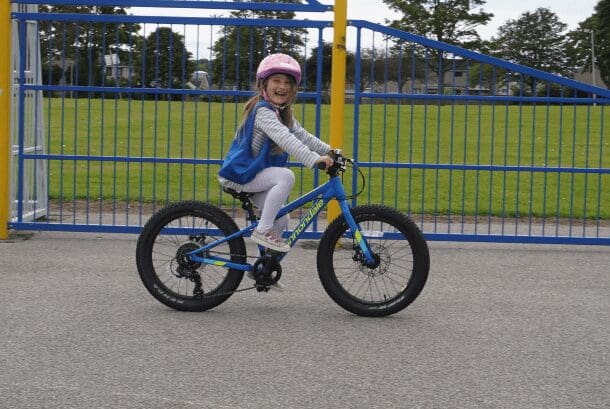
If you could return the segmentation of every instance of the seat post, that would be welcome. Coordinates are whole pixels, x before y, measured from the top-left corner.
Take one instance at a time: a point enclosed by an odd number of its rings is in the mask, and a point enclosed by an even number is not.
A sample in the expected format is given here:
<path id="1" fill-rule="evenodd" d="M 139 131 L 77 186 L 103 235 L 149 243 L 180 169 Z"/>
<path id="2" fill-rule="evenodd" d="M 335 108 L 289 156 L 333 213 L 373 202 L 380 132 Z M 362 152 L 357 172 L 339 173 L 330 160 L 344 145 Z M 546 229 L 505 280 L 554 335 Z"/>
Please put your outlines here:
<path id="1" fill-rule="evenodd" d="M 258 218 L 257 217 L 254 212 L 253 208 L 253 204 L 250 200 L 249 197 L 241 198 L 242 197 L 238 198 L 242 201 L 242 207 L 247 213 L 246 220 L 252 222 L 256 222 Z"/>
<path id="2" fill-rule="evenodd" d="M 224 187 L 223 190 L 224 192 L 229 194 L 242 203 L 242 207 L 247 213 L 246 220 L 255 223 L 258 219 L 254 212 L 253 208 L 253 204 L 250 199 L 253 193 L 247 192 L 239 192 L 233 189 Z"/>

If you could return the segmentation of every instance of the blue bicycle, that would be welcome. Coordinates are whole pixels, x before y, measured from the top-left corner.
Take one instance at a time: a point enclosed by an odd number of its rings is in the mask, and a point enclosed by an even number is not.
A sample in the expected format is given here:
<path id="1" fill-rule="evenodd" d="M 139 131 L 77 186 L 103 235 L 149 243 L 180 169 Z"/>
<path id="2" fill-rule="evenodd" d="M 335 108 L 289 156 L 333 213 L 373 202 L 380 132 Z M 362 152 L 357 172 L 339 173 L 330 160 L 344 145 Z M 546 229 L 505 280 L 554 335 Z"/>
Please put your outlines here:
<path id="1" fill-rule="evenodd" d="M 318 275 L 325 290 L 336 303 L 350 312 L 364 316 L 386 316 L 402 310 L 417 298 L 426 283 L 429 269 L 429 253 L 427 244 L 417 225 L 402 213 L 383 205 L 364 205 L 351 208 L 340 177 L 350 165 L 362 174 L 353 160 L 343 157 L 340 151 L 334 151 L 334 166 L 326 170 L 330 180 L 284 206 L 278 217 L 312 202 L 310 209 L 301 219 L 287 240 L 291 248 L 332 198 L 338 201 L 341 213 L 325 230 L 318 245 L 317 256 Z M 258 256 L 248 258 L 244 238 L 249 236 L 258 222 L 248 193 L 225 190 L 241 201 L 246 214 L 246 227 L 241 229 L 227 213 L 216 206 L 196 201 L 185 201 L 172 204 L 156 212 L 145 225 L 137 241 L 136 257 L 138 272 L 146 288 L 157 300 L 174 309 L 186 311 L 203 311 L 218 306 L 236 292 L 251 289 L 266 292 L 282 275 L 281 260 L 289 253 L 280 253 L 258 246 Z M 237 290 L 246 271 L 255 280 L 252 287 Z"/>

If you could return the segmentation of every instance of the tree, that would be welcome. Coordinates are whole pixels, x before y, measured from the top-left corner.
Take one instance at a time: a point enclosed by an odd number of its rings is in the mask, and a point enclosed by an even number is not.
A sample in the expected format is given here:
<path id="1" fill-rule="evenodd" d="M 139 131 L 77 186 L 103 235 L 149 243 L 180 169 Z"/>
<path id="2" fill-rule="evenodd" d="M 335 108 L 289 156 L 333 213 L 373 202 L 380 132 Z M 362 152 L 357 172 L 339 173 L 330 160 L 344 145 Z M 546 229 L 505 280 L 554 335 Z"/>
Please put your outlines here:
<path id="1" fill-rule="evenodd" d="M 305 67 L 305 74 L 306 84 L 308 89 L 315 89 L 318 77 L 318 54 L 321 50 L 322 55 L 322 74 L 321 81 L 323 89 L 328 89 L 331 81 L 332 65 L 332 44 L 330 43 L 323 42 L 322 46 L 322 50 L 318 47 L 313 48 L 310 57 L 305 62 L 304 69 Z"/>
<path id="2" fill-rule="evenodd" d="M 566 36 L 566 51 L 569 71 L 576 73 L 580 71 L 585 72 L 592 72 L 592 59 L 594 54 L 596 58 L 595 66 L 600 72 L 602 79 L 607 86 L 610 86 L 610 0 L 600 0 L 595 9 L 595 13 L 583 21 L 579 23 L 578 28 L 569 32 Z M 592 51 L 592 45 L 596 47 Z"/>
<path id="3" fill-rule="evenodd" d="M 610 0 L 600 0 L 595 8 L 596 24 L 594 30 L 596 45 L 596 57 L 597 67 L 600 69 L 601 77 L 605 84 L 610 87 Z"/>
<path id="4" fill-rule="evenodd" d="M 141 38 L 137 33 L 140 29 L 140 25 L 128 23 L 107 23 L 99 24 L 76 21 L 39 21 L 40 40 L 43 71 L 47 73 L 45 78 L 53 83 L 60 82 L 82 85 L 98 85 L 103 83 L 105 79 L 103 68 L 103 56 L 109 54 L 116 54 L 124 57 L 137 48 Z M 109 6 L 40 5 L 39 12 L 69 13 L 126 15 L 126 8 Z M 57 77 L 59 70 L 59 80 Z"/>
<path id="5" fill-rule="evenodd" d="M 579 71 L 586 71 L 590 72 L 592 67 L 591 38 L 591 32 L 593 29 L 593 35 L 595 36 L 597 24 L 595 14 L 582 22 L 580 22 L 578 28 L 569 32 L 566 36 L 566 45 L 567 65 L 566 69 L 571 73 L 576 73 Z"/>
<path id="6" fill-rule="evenodd" d="M 505 94 L 509 92 L 511 83 L 514 79 L 513 74 L 509 71 L 503 68 L 498 67 L 494 65 L 476 62 L 472 62 L 469 66 L 468 73 L 468 86 L 474 90 L 480 90 L 487 88 L 491 95 Z"/>
<path id="7" fill-rule="evenodd" d="M 473 50 L 480 50 L 484 44 L 476 30 L 477 26 L 486 25 L 494 15 L 490 13 L 486 13 L 480 6 L 486 5 L 486 0 L 382 0 L 391 9 L 402 14 L 401 19 L 390 21 L 390 26 L 402 30 L 450 44 Z M 445 57 L 443 53 L 436 50 L 428 50 L 429 55 L 427 59 L 432 65 L 432 70 L 439 73 L 439 93 L 443 93 L 443 73 L 451 68 L 444 64 Z M 405 44 L 406 49 L 403 54 L 412 54 L 412 48 L 409 44 Z"/>
<path id="8" fill-rule="evenodd" d="M 220 31 L 221 37 L 213 44 L 214 62 L 212 69 L 212 82 L 221 87 L 231 85 L 243 89 L 249 89 L 250 84 L 254 82 L 253 76 L 260 61 L 268 54 L 279 52 L 289 54 L 298 59 L 299 50 L 304 44 L 302 39 L 306 34 L 306 30 L 302 28 L 286 27 L 258 27 L 226 26 Z M 230 16 L 242 19 L 294 19 L 295 12 L 263 10 L 242 10 L 232 12 Z"/>
<path id="9" fill-rule="evenodd" d="M 516 63 L 548 72 L 567 76 L 571 73 L 566 69 L 567 63 L 565 40 L 563 33 L 567 25 L 559 20 L 558 16 L 547 8 L 538 8 L 535 12 L 524 12 L 517 20 L 509 20 L 503 25 L 499 27 L 497 37 L 492 38 L 491 45 L 494 53 L 499 57 Z M 533 94 L 536 94 L 536 79 L 528 76 L 525 80 Z"/>
<path id="10" fill-rule="evenodd" d="M 183 88 L 185 83 L 189 80 L 195 68 L 195 63 L 191 58 L 191 54 L 186 48 L 184 41 L 184 36 L 173 31 L 168 27 L 159 27 L 147 37 L 142 47 L 142 58 L 139 62 L 139 70 L 142 74 L 142 81 L 143 85 L 163 88 Z"/>
<path id="11" fill-rule="evenodd" d="M 318 54 L 321 52 L 322 56 L 322 70 L 321 83 L 322 89 L 328 90 L 331 84 L 332 64 L 332 43 L 323 42 L 320 51 L 320 47 L 316 47 L 312 48 L 311 55 L 305 62 L 304 66 L 306 85 L 307 89 L 311 90 L 316 88 L 318 76 Z M 353 77 L 355 60 L 355 56 L 352 52 L 348 51 L 346 53 L 346 82 L 350 82 L 353 81 Z"/>
<path id="12" fill-rule="evenodd" d="M 487 0 L 382 0 L 391 9 L 404 15 L 398 20 L 393 20 L 390 25 L 395 28 L 399 29 L 447 43 L 470 49 L 479 49 L 481 42 L 480 37 L 476 30 L 477 26 L 487 24 L 494 15 L 481 10 L 475 11 L 477 7 L 485 5 Z"/>

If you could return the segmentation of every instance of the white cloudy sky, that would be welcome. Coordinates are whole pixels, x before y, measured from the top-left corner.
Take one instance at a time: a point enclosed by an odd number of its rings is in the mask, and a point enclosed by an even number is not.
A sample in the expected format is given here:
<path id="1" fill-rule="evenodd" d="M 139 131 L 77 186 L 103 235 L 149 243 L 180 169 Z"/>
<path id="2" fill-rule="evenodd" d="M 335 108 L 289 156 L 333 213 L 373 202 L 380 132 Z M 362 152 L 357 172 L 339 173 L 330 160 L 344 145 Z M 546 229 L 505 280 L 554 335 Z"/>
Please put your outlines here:
<path id="1" fill-rule="evenodd" d="M 497 28 L 509 19 L 517 19 L 524 11 L 533 11 L 540 7 L 545 7 L 556 13 L 562 22 L 568 24 L 568 29 L 575 29 L 578 24 L 594 13 L 594 8 L 599 0 L 488 0 L 482 8 L 487 12 L 493 13 L 494 17 L 488 25 L 480 28 L 480 35 L 484 38 L 488 38 L 496 34 Z M 360 19 L 382 24 L 388 19 L 392 19 L 395 14 L 389 10 L 382 0 L 347 0 L 347 9 L 348 19 Z M 321 0 L 323 4 L 332 4 L 333 2 Z"/>
<path id="2" fill-rule="evenodd" d="M 568 25 L 568 30 L 576 28 L 579 23 L 593 14 L 595 6 L 599 0 L 488 0 L 482 9 L 494 14 L 492 21 L 485 26 L 479 27 L 479 33 L 483 39 L 489 39 L 497 33 L 497 28 L 503 24 L 509 19 L 517 19 L 524 11 L 533 11 L 540 7 L 545 7 L 557 14 L 560 20 Z M 347 0 L 347 19 L 362 20 L 367 20 L 374 23 L 385 24 L 385 20 L 397 17 L 381 0 Z M 137 15 L 192 16 L 228 15 L 228 11 L 219 10 L 175 9 L 132 8 L 131 12 Z M 209 53 L 209 44 L 207 31 L 204 27 L 197 35 L 190 34 L 186 36 L 185 41 L 188 49 L 200 56 L 204 56 Z M 297 13 L 297 18 L 308 18 L 312 20 L 333 20 L 333 13 Z M 324 30 L 324 41 L 332 41 L 332 30 Z M 354 49 L 353 39 L 348 31 L 347 45 L 349 49 Z M 334 4 L 333 0 L 319 0 L 324 4 Z M 365 39 L 362 46 L 367 46 Z M 156 29 L 151 25 L 150 30 Z"/>

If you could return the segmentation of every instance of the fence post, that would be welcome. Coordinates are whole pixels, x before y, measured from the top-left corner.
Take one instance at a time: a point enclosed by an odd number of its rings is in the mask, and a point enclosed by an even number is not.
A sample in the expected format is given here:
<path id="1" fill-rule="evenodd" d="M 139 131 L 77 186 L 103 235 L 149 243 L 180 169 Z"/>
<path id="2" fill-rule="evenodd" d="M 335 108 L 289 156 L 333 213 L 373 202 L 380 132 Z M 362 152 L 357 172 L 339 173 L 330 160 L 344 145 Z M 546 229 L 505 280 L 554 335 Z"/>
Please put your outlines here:
<path id="1" fill-rule="evenodd" d="M 11 22 L 11 5 L 10 0 L 0 0 L 0 240 L 8 239 L 8 224 L 10 208 L 10 120 L 11 83 L 10 85 L 11 73 L 11 32 L 10 28 Z"/>
<path id="2" fill-rule="evenodd" d="M 346 37 L 347 15 L 347 0 L 336 0 L 334 7 L 334 19 L 333 28 L 334 32 L 332 54 L 331 91 L 330 122 L 331 135 L 330 136 L 330 143 L 333 148 L 343 148 L 344 138 L 345 77 L 346 73 Z M 332 201 L 329 206 L 327 218 L 329 222 L 336 218 L 340 213 L 339 207 L 337 201 Z"/>

